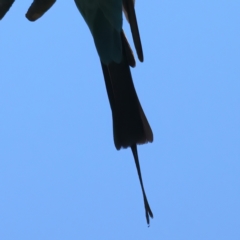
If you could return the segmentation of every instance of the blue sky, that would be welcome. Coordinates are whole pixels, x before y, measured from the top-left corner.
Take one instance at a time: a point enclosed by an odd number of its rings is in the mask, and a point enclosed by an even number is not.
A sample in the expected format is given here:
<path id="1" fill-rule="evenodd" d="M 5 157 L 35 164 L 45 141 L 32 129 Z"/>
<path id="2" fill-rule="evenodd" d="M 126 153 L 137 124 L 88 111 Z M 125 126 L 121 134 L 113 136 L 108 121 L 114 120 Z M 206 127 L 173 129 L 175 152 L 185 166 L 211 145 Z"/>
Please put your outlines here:
<path id="1" fill-rule="evenodd" d="M 145 61 L 132 70 L 135 86 L 142 105 L 154 132 L 154 143 L 139 146 L 139 156 L 145 188 L 154 216 L 149 229 L 146 223 L 142 195 L 132 155 L 130 149 L 117 151 L 113 142 L 111 114 L 99 60 L 89 31 L 73 1 L 59 1 L 38 21 L 31 23 L 24 16 L 32 1 L 16 1 L 0 24 L 0 193 L 0 240 L 94 239 L 164 239 L 177 240 L 240 239 L 240 86 L 240 2 L 236 0 L 228 1 L 188 1 L 140 1 L 135 3 L 144 51 Z M 132 43 L 129 27 L 124 20 L 126 33 Z"/>

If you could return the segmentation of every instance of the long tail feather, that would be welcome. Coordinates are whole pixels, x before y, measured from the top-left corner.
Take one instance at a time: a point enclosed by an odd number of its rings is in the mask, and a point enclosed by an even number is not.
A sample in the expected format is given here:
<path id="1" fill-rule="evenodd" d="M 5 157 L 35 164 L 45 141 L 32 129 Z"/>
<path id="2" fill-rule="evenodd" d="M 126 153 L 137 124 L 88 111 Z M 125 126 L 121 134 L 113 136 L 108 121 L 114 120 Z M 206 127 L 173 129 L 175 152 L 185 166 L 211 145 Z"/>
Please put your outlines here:
<path id="1" fill-rule="evenodd" d="M 148 226 L 150 222 L 149 215 L 152 219 L 153 218 L 153 214 L 151 210 L 150 206 L 148 202 L 144 188 L 142 179 L 140 166 L 138 157 L 137 148 L 136 144 L 132 145 L 131 147 L 134 158 L 137 170 L 140 183 L 141 187 L 144 200 L 144 202 L 146 218 L 148 224 Z"/>

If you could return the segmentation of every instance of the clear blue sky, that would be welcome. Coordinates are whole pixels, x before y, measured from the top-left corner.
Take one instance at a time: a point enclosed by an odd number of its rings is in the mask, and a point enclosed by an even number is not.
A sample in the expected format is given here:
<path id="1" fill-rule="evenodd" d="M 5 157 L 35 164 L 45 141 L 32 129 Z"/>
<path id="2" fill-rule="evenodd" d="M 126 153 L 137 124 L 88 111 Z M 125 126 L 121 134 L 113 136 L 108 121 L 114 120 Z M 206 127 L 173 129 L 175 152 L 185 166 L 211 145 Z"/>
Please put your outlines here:
<path id="1" fill-rule="evenodd" d="M 146 223 L 142 195 L 132 155 L 130 149 L 117 151 L 113 142 L 111 114 L 99 60 L 89 31 L 73 1 L 59 1 L 37 22 L 31 23 L 24 16 L 32 1 L 17 0 L 0 24 L 0 240 L 120 239 L 187 240 L 240 240 L 240 234 L 240 26 L 240 0 L 224 1 L 136 1 L 136 9 L 144 51 L 145 61 L 132 70 L 136 88 L 143 107 L 154 132 L 154 143 L 138 147 L 145 188 L 154 216 L 149 229 Z M 130 40 L 129 28 L 125 21 L 123 25 Z"/>

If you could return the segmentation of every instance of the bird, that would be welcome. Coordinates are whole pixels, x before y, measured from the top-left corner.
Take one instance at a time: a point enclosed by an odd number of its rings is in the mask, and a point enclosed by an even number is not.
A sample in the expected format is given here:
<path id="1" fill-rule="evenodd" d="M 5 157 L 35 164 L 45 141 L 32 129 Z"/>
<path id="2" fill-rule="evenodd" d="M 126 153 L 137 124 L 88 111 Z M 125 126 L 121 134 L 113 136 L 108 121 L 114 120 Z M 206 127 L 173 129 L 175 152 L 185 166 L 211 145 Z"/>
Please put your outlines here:
<path id="1" fill-rule="evenodd" d="M 40 18 L 43 14 L 51 8 L 56 1 L 57 0 L 34 0 L 28 10 L 26 14 L 25 13 L 26 18 L 30 21 L 35 21 Z"/>
<path id="2" fill-rule="evenodd" d="M 14 0 L 0 0 L 0 20 L 3 19 L 3 18 L 8 11 L 11 7 L 14 2 Z"/>
<path id="3" fill-rule="evenodd" d="M 74 0 L 77 7 L 82 15 L 90 30 L 99 56 L 111 110 L 112 111 L 113 129 L 114 143 L 117 150 L 130 147 L 132 151 L 136 166 L 144 201 L 145 210 L 145 214 L 148 225 L 150 224 L 150 217 L 153 218 L 153 214 L 149 205 L 143 184 L 137 149 L 137 144 L 144 144 L 149 142 L 153 142 L 153 133 L 139 101 L 133 82 L 131 74 L 130 67 L 135 67 L 136 63 L 132 50 L 122 28 L 123 18 L 123 11 L 130 26 L 134 43 L 138 57 L 141 63 L 144 60 L 142 46 L 137 21 L 135 10 L 135 0 Z M 47 11 L 52 7 L 56 0 L 34 0 L 26 13 L 26 18 L 30 21 L 36 21 Z M 14 0 L 0 0 L 0 21 L 13 4 Z"/>
<path id="4" fill-rule="evenodd" d="M 130 25 L 134 43 L 139 60 L 143 62 L 143 51 L 135 11 L 135 0 L 74 0 L 77 7 L 83 18 L 88 26 L 93 38 L 100 60 L 104 78 L 112 115 L 114 143 L 117 150 L 130 147 L 132 151 L 136 166 L 143 196 L 146 220 L 148 225 L 150 224 L 150 218 L 154 217 L 147 199 L 143 184 L 137 149 L 137 144 L 144 144 L 153 141 L 153 133 L 139 101 L 132 79 L 130 68 L 136 65 L 135 59 L 131 48 L 124 33 L 122 26 L 123 22 L 123 11 Z"/>

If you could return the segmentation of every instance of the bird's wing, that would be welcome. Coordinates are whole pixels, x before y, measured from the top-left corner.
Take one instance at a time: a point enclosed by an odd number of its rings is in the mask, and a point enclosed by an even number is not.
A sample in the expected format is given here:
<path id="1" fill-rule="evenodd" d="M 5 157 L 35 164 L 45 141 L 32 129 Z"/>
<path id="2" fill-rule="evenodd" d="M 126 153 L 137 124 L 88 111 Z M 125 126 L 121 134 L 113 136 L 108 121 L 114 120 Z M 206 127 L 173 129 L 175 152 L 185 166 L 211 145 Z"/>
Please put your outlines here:
<path id="1" fill-rule="evenodd" d="M 34 0 L 28 10 L 26 14 L 26 18 L 30 21 L 35 21 L 41 17 L 45 12 L 49 10 L 56 1 L 57 0 Z"/>
<path id="2" fill-rule="evenodd" d="M 3 18 L 10 8 L 14 2 L 14 0 L 0 0 L 0 20 Z"/>
<path id="3" fill-rule="evenodd" d="M 134 3 L 135 5 L 135 0 L 123 0 L 123 10 L 128 21 L 129 22 L 133 38 L 134 43 L 138 57 L 141 62 L 143 62 L 144 57 L 143 56 L 143 52 L 142 47 L 139 30 L 138 27 L 137 19 L 136 17 Z"/>

